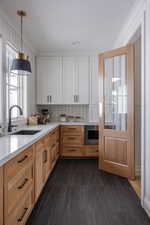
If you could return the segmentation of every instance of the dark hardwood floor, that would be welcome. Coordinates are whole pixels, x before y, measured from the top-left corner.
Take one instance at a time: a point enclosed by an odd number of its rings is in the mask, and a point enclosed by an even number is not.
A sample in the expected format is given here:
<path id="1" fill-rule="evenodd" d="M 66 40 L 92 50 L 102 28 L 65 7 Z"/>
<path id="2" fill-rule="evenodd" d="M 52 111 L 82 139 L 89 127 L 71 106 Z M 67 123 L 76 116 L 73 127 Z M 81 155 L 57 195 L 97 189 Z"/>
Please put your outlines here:
<path id="1" fill-rule="evenodd" d="M 91 159 L 83 160 L 85 159 L 73 160 L 74 159 L 66 160 L 65 159 L 59 161 L 54 171 L 50 177 L 28 221 L 27 225 L 150 225 L 150 220 L 140 205 L 140 201 L 127 180 L 118 176 L 112 175 L 98 170 L 97 161 Z"/>

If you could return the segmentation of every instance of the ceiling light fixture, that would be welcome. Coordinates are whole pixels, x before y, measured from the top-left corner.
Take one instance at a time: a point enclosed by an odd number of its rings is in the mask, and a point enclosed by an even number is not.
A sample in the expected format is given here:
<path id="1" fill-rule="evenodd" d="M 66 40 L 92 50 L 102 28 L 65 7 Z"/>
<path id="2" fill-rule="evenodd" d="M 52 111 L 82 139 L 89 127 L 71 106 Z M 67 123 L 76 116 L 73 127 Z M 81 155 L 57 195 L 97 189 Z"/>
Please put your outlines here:
<path id="1" fill-rule="evenodd" d="M 20 52 L 18 52 L 15 59 L 13 60 L 11 68 L 11 72 L 15 73 L 19 75 L 28 75 L 32 73 L 31 68 L 31 66 L 27 56 L 23 53 L 23 39 L 22 35 L 23 31 L 22 26 L 23 28 L 23 17 L 25 17 L 27 15 L 25 11 L 19 10 L 17 11 L 17 15 L 21 17 L 21 41 Z"/>

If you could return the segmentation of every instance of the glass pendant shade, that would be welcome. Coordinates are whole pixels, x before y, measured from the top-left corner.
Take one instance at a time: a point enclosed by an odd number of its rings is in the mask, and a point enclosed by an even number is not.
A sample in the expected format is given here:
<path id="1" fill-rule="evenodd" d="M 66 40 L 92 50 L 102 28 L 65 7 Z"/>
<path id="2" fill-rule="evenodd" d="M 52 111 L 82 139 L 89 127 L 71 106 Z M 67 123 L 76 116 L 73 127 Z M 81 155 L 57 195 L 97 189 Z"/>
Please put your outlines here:
<path id="1" fill-rule="evenodd" d="M 19 75 L 28 75 L 32 73 L 31 68 L 30 61 L 29 63 L 28 57 L 24 57 L 26 56 L 22 53 L 20 53 L 16 56 L 18 57 L 14 59 L 12 63 L 11 70 L 11 72 Z"/>

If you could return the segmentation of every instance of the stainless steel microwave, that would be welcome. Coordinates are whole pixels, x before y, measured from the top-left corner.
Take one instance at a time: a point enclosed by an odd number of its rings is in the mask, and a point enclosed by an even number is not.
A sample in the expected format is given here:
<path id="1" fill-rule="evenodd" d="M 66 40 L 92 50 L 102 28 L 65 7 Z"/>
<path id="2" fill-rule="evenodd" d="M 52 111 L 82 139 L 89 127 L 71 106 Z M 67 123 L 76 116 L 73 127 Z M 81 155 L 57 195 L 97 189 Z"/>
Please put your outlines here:
<path id="1" fill-rule="evenodd" d="M 97 126 L 90 125 L 86 125 L 85 128 L 85 145 L 98 145 L 99 135 L 99 127 Z"/>

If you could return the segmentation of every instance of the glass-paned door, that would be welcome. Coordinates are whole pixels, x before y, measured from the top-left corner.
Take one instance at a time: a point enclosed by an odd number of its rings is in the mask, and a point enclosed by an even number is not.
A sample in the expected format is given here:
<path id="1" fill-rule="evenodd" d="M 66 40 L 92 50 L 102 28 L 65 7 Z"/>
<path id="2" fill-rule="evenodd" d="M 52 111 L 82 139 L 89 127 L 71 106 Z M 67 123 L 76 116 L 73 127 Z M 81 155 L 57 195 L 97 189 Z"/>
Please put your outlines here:
<path id="1" fill-rule="evenodd" d="M 100 104 L 101 108 L 100 119 L 100 160 L 99 164 L 100 168 L 106 171 L 126 177 L 133 178 L 134 176 L 134 92 L 133 69 L 133 47 L 134 46 L 130 45 L 125 47 L 101 54 L 99 57 L 100 61 Z"/>

